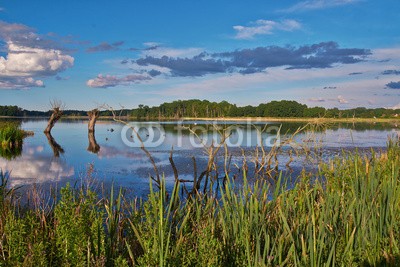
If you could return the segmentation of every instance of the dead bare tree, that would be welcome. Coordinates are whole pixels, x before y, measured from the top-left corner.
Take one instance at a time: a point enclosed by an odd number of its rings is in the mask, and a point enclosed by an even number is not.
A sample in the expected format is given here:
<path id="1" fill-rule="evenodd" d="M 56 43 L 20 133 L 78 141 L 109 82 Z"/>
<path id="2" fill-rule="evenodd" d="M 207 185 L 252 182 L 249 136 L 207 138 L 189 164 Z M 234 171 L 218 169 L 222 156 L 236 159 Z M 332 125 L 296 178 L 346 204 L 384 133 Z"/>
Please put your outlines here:
<path id="1" fill-rule="evenodd" d="M 87 112 L 88 118 L 89 116 L 88 129 L 88 134 L 89 144 L 87 150 L 95 154 L 99 152 L 100 148 L 100 147 L 96 141 L 95 136 L 95 125 L 98 118 L 100 114 L 100 112 L 98 108 L 96 108 L 92 110 Z"/>
<path id="2" fill-rule="evenodd" d="M 52 113 L 51 117 L 50 117 L 46 128 L 44 131 L 44 133 L 50 133 L 55 124 L 61 117 L 63 113 L 63 109 L 65 108 L 65 104 L 61 101 L 57 100 L 51 100 L 50 103 L 52 109 Z"/>
<path id="3" fill-rule="evenodd" d="M 96 108 L 92 110 L 87 112 L 87 114 L 89 117 L 88 129 L 89 133 L 94 133 L 95 131 L 95 124 L 100 114 L 100 111 Z"/>

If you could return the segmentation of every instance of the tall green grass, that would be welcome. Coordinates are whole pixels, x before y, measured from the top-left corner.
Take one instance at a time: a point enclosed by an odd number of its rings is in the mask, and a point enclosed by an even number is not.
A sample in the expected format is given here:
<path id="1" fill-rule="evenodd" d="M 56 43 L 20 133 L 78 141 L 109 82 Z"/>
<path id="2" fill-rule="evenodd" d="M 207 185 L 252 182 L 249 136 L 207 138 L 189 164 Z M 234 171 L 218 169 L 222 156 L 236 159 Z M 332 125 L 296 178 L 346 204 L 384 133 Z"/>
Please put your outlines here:
<path id="1" fill-rule="evenodd" d="M 373 151 L 367 156 L 352 151 L 327 163 L 320 163 L 317 173 L 302 173 L 293 189 L 287 190 L 285 177 L 280 176 L 274 185 L 262 179 L 249 184 L 245 175 L 240 187 L 229 179 L 220 185 L 218 198 L 213 194 L 196 194 L 185 197 L 180 194 L 181 184 L 177 181 L 171 193 L 166 191 L 164 178 L 156 190 L 150 181 L 150 193 L 147 199 L 125 199 L 122 190 L 111 189 L 108 196 L 100 197 L 89 188 L 67 186 L 60 191 L 61 197 L 50 207 L 38 204 L 23 208 L 11 197 L 12 193 L 0 193 L 2 204 L 0 230 L 0 265 L 9 266 L 396 266 L 400 260 L 400 145 L 398 141 L 389 141 L 386 152 Z M 10 192 L 5 189 L 6 177 L 2 176 L 2 192 Z"/>
<path id="2" fill-rule="evenodd" d="M 21 154 L 22 150 L 23 139 L 26 134 L 23 130 L 21 130 L 18 124 L 12 123 L 2 123 L 0 126 L 0 157 L 3 157 L 7 159 L 11 159 Z"/>

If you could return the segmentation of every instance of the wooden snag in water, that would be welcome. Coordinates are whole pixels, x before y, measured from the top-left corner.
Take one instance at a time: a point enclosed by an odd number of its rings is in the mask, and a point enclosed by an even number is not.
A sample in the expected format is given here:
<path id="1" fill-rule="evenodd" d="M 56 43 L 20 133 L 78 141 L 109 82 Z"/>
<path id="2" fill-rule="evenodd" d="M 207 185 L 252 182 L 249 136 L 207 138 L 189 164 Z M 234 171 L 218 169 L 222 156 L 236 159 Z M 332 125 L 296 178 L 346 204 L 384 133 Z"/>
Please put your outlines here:
<path id="1" fill-rule="evenodd" d="M 56 122 L 60 119 L 63 114 L 63 103 L 60 101 L 52 101 L 51 104 L 52 109 L 52 113 L 51 117 L 50 117 L 46 128 L 44 131 L 44 133 L 50 133 Z"/>
<path id="2" fill-rule="evenodd" d="M 87 113 L 89 117 L 88 129 L 89 133 L 92 132 L 94 133 L 95 131 L 95 124 L 100 114 L 99 110 L 97 108 L 92 110 L 87 112 Z"/>
<path id="3" fill-rule="evenodd" d="M 88 151 L 96 154 L 100 151 L 100 147 L 97 142 L 95 138 L 95 125 L 98 118 L 100 114 L 99 110 L 97 108 L 87 112 L 88 118 L 89 116 L 88 129 L 88 136 L 89 144 L 87 149 Z"/>

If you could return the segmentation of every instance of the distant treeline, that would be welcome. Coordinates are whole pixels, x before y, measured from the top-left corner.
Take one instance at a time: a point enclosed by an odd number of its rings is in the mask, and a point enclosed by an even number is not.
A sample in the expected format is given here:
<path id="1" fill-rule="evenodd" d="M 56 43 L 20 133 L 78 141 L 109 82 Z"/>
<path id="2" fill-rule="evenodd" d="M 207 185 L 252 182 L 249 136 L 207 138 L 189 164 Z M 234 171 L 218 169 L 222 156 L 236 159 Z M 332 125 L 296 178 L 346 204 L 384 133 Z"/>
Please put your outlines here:
<path id="1" fill-rule="evenodd" d="M 361 118 L 374 118 L 372 117 L 387 118 L 400 115 L 400 109 L 395 110 L 382 108 L 368 109 L 364 107 L 360 107 L 352 109 L 341 110 L 337 108 L 327 109 L 323 107 L 308 107 L 295 101 L 281 100 L 283 101 L 272 101 L 268 103 L 263 103 L 256 106 L 247 105 L 242 107 L 223 101 L 218 103 L 205 100 L 198 100 L 180 100 L 169 103 L 164 103 L 159 106 L 150 107 L 145 105 L 141 105 L 136 109 L 130 110 L 130 115 L 138 119 L 161 118 L 202 117 L 214 118 L 221 117 L 305 117 L 314 118 L 318 117 L 335 118 L 350 118 L 354 117 Z"/>
<path id="2" fill-rule="evenodd" d="M 45 112 L 41 111 L 32 111 L 23 109 L 17 106 L 0 106 L 0 116 L 4 116 L 25 117 L 47 117 L 51 115 L 52 111 L 50 110 Z M 86 111 L 78 110 L 65 110 L 64 109 L 63 114 L 67 116 L 87 116 L 87 112 Z"/>
<path id="3" fill-rule="evenodd" d="M 295 117 L 299 118 L 303 117 L 312 118 L 320 117 L 331 118 L 350 118 L 354 117 L 361 118 L 384 118 L 397 117 L 400 113 L 400 109 L 388 109 L 382 108 L 368 109 L 364 107 L 342 110 L 335 108 L 327 109 L 323 107 L 308 107 L 295 101 L 281 100 L 283 101 L 272 101 L 268 103 L 259 104 L 258 106 L 247 106 L 239 107 L 226 101 L 218 102 L 212 102 L 205 100 L 195 100 L 180 100 L 151 107 L 144 105 L 140 105 L 134 109 L 117 110 L 116 114 L 123 116 L 129 116 L 138 119 L 169 119 L 173 118 L 178 119 L 184 117 L 202 118 L 203 117 L 211 118 L 226 117 Z M 0 116 L 18 116 L 22 117 L 43 116 L 50 116 L 51 111 L 44 112 L 38 111 L 28 111 L 16 106 L 0 106 Z M 88 112 L 80 110 L 64 110 L 64 116 L 86 116 Z M 100 116 L 112 116 L 112 112 L 107 110 L 101 111 Z"/>

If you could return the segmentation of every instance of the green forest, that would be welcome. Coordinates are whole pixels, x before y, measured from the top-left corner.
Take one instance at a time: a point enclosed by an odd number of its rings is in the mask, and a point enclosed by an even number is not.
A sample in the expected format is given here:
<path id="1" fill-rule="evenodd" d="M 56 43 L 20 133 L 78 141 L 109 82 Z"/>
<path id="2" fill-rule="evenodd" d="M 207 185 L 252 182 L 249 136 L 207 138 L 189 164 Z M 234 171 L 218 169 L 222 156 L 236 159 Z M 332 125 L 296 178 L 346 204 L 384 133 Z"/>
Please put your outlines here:
<path id="1" fill-rule="evenodd" d="M 359 107 L 351 109 L 343 109 L 333 108 L 327 109 L 323 107 L 308 107 L 307 105 L 292 101 L 287 100 L 275 101 L 260 104 L 257 106 L 237 106 L 226 101 L 218 102 L 213 102 L 206 100 L 191 99 L 193 100 L 179 100 L 171 102 L 166 102 L 158 106 L 150 107 L 146 105 L 140 104 L 137 108 L 120 110 L 115 110 L 116 114 L 123 116 L 129 116 L 139 120 L 152 119 L 177 119 L 186 117 L 199 118 L 246 117 L 267 117 L 316 118 L 320 117 L 331 118 L 374 118 L 386 118 L 397 117 L 400 113 L 400 109 L 390 109 L 380 108 L 370 109 L 363 107 Z M 31 111 L 23 109 L 17 106 L 0 106 L 0 116 L 11 116 L 26 117 L 49 116 L 51 111 L 44 112 L 42 111 Z M 78 110 L 64 110 L 64 116 L 86 116 L 88 111 Z M 108 110 L 102 110 L 100 116 L 112 116 L 112 112 Z"/>

